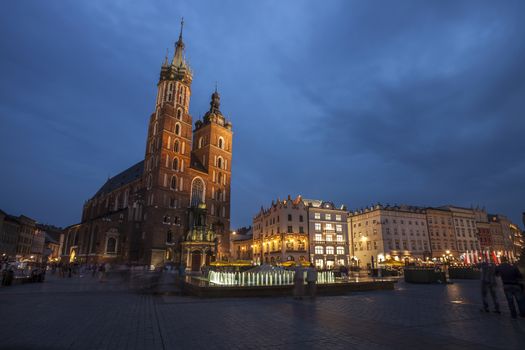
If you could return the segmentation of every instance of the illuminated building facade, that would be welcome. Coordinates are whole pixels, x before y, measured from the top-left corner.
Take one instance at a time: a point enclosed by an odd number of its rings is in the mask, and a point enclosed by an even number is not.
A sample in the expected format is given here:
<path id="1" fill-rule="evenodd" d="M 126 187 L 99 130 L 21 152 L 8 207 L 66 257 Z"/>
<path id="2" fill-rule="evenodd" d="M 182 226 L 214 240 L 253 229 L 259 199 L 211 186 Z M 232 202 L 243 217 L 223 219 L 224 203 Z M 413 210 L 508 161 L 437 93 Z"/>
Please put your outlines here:
<path id="1" fill-rule="evenodd" d="M 104 261 L 137 263 L 156 266 L 168 261 L 185 263 L 193 271 L 215 259 L 227 259 L 229 255 L 230 201 L 230 189 L 232 158 L 232 125 L 220 111 L 220 97 L 217 91 L 212 93 L 209 111 L 193 125 L 192 117 L 189 113 L 193 73 L 185 59 L 181 25 L 181 31 L 171 62 L 167 56 L 161 67 L 154 110 L 149 119 L 144 159 L 107 181 L 92 198 L 85 203 L 81 223 L 67 228 L 71 235 L 64 240 L 69 244 L 63 249 L 64 256 L 70 260 L 72 256 L 79 262 L 95 263 Z"/>
<path id="2" fill-rule="evenodd" d="M 521 245 L 521 235 L 519 230 L 516 225 L 511 222 L 507 217 L 497 214 L 488 214 L 488 219 L 490 226 L 491 237 L 493 242 L 492 249 L 495 255 L 499 257 L 504 256 L 508 258 L 512 261 L 518 260 L 518 252 L 521 253 L 520 249 Z"/>
<path id="3" fill-rule="evenodd" d="M 523 233 L 520 229 L 516 224 L 511 223 L 510 226 L 510 230 L 512 231 L 513 243 L 513 255 L 516 260 L 520 259 L 523 252 L 523 248 L 525 247 Z"/>
<path id="4" fill-rule="evenodd" d="M 250 227 L 247 231 L 238 231 L 230 235 L 231 239 L 231 250 L 230 257 L 234 260 L 252 260 L 253 256 L 252 252 L 253 244 L 253 232 Z"/>
<path id="5" fill-rule="evenodd" d="M 478 252 L 481 254 L 481 245 L 479 240 L 477 227 L 476 224 L 476 212 L 472 209 L 453 206 L 444 206 L 439 208 L 450 210 L 451 211 L 453 219 L 454 230 L 456 238 L 458 252 L 460 255 L 460 259 L 465 260 L 464 256 L 469 256 L 466 260 L 471 263 L 476 263 L 475 253 Z"/>
<path id="6" fill-rule="evenodd" d="M 32 245 L 36 235 L 37 240 L 37 244 L 40 237 L 38 234 L 36 227 L 36 221 L 24 215 L 16 216 L 10 215 L 0 210 L 0 255 L 4 258 L 6 257 L 11 260 L 23 261 L 24 260 L 34 260 L 34 254 L 38 254 L 40 258 L 43 249 L 35 252 Z"/>
<path id="7" fill-rule="evenodd" d="M 264 263 L 269 264 L 276 264 L 288 261 L 308 261 L 308 208 L 305 204 L 300 196 L 293 199 L 289 196 L 284 200 L 277 199 L 268 209 L 261 208 L 259 212 L 253 219 L 252 230 L 253 228 L 253 259 L 255 263 L 260 264 Z"/>
<path id="8" fill-rule="evenodd" d="M 457 249 L 456 237 L 454 229 L 452 212 L 446 209 L 432 208 L 426 208 L 426 215 L 431 251 L 432 258 L 438 260 L 444 260 L 459 259 L 459 253 Z"/>
<path id="9" fill-rule="evenodd" d="M 392 259 L 404 261 L 425 260 L 430 259 L 431 255 L 425 210 L 421 208 L 408 206 L 385 206 L 378 204 L 358 211 L 350 212 L 348 218 L 349 232 L 352 239 L 352 265 L 366 267 L 379 262 Z"/>
<path id="10" fill-rule="evenodd" d="M 326 268 L 330 269 L 342 265 L 347 266 L 349 263 L 349 249 L 347 217 L 347 212 L 345 206 L 337 207 L 331 202 L 318 200 L 303 199 L 308 209 L 308 225 L 310 262 L 314 263 L 318 268 Z"/>

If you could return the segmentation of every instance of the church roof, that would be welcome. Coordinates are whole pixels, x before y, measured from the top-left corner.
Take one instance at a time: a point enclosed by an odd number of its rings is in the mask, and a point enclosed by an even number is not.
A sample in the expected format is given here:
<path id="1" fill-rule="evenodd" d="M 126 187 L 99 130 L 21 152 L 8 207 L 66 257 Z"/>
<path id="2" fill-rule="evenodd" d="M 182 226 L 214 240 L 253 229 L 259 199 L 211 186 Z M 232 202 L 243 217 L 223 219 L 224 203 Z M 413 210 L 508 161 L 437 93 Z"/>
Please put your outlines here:
<path id="1" fill-rule="evenodd" d="M 93 198 L 109 193 L 117 189 L 138 179 L 143 175 L 144 165 L 144 161 L 142 160 L 125 170 L 113 177 L 108 179 L 104 185 L 97 191 Z"/>

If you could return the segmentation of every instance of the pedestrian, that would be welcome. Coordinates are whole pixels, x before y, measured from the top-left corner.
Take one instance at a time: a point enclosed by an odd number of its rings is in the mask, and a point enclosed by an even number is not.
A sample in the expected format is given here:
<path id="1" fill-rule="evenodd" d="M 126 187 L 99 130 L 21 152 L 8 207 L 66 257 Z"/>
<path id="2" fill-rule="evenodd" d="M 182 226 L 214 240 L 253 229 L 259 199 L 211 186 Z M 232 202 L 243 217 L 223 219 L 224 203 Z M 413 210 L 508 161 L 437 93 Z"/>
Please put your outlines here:
<path id="1" fill-rule="evenodd" d="M 312 262 L 307 270 L 307 274 L 306 281 L 307 279 L 308 289 L 309 295 L 311 300 L 314 300 L 316 296 L 316 292 L 317 286 L 316 287 L 317 277 L 317 270 L 313 263 Z"/>
<path id="2" fill-rule="evenodd" d="M 525 303 L 524 288 L 521 283 L 524 278 L 517 267 L 508 263 L 508 259 L 505 257 L 501 257 L 502 262 L 495 270 L 495 274 L 501 277 L 504 293 L 508 303 L 512 318 L 517 318 L 517 312 L 514 300 L 517 302 L 519 310 L 520 317 L 525 317 Z"/>
<path id="3" fill-rule="evenodd" d="M 341 265 L 339 269 L 340 271 L 341 277 L 342 279 L 346 279 L 348 276 L 348 270 L 346 266 L 345 265 Z"/>
<path id="4" fill-rule="evenodd" d="M 182 261 L 179 266 L 178 272 L 179 274 L 178 279 L 179 277 L 179 283 L 180 295 L 183 295 L 184 293 L 185 285 L 186 267 L 184 263 Z"/>
<path id="5" fill-rule="evenodd" d="M 489 306 L 487 298 L 487 294 L 490 293 L 494 306 L 494 312 L 499 314 L 500 312 L 499 304 L 497 300 L 496 291 L 496 287 L 495 266 L 484 260 L 481 265 L 481 293 L 482 295 L 483 309 L 480 311 L 489 312 Z"/>
<path id="6" fill-rule="evenodd" d="M 304 271 L 300 263 L 296 265 L 294 275 L 294 299 L 298 300 L 302 300 L 304 295 Z"/>
<path id="7" fill-rule="evenodd" d="M 105 264 L 103 263 L 102 262 L 99 266 L 98 270 L 99 272 L 99 282 L 105 282 L 105 275 L 106 271 L 105 268 Z"/>

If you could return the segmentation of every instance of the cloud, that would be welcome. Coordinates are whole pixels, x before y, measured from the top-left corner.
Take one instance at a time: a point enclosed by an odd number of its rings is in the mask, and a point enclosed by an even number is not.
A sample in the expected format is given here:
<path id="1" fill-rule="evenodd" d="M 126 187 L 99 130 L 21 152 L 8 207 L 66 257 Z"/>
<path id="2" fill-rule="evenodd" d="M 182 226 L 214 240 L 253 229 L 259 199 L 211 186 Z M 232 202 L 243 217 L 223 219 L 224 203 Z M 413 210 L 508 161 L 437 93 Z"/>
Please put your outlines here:
<path id="1" fill-rule="evenodd" d="M 74 223 L 80 216 L 82 204 L 106 179 L 138 161 L 144 154 L 147 120 L 153 108 L 159 67 L 167 46 L 173 53 L 173 43 L 178 37 L 180 16 L 185 16 L 186 53 L 194 71 L 190 111 L 196 121 L 209 107 L 209 96 L 217 80 L 222 99 L 221 109 L 234 123 L 232 191 L 232 226 L 250 225 L 253 214 L 277 197 L 299 194 L 345 203 L 351 208 L 379 201 L 428 205 L 455 203 L 459 205 L 484 204 L 491 210 L 507 214 L 517 221 L 525 202 L 518 189 L 525 188 L 524 140 L 525 72 L 521 67 L 525 57 L 525 23 L 522 19 L 525 7 L 521 1 L 426 1 L 367 2 L 337 1 L 327 4 L 313 1 L 244 3 L 236 2 L 176 2 L 105 1 L 32 3 L 27 7 L 13 2 L 0 14 L 1 46 L 5 49 L 0 57 L 0 122 L 0 158 L 12 166 L 0 175 L 1 182 L 14 184 L 0 191 L 0 206 L 6 210 L 33 215 L 40 220 L 64 225 Z M 42 205 L 51 197 L 53 205 Z"/>

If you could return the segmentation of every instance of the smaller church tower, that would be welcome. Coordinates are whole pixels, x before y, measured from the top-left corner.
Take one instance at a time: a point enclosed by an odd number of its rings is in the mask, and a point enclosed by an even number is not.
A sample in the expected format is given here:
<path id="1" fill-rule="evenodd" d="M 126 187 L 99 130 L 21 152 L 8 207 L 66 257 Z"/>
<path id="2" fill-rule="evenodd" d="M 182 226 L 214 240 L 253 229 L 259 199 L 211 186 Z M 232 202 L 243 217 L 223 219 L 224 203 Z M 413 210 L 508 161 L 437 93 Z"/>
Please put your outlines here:
<path id="1" fill-rule="evenodd" d="M 195 127 L 193 141 L 193 150 L 194 158 L 191 162 L 197 162 L 201 163 L 208 173 L 207 182 L 208 193 L 207 198 L 207 221 L 217 235 L 218 241 L 218 258 L 226 257 L 229 251 L 230 204 L 231 163 L 232 159 L 232 125 L 224 116 L 220 110 L 220 96 L 216 88 L 211 96 L 210 109 L 204 116 L 202 121 L 200 120 L 195 123 Z"/>

